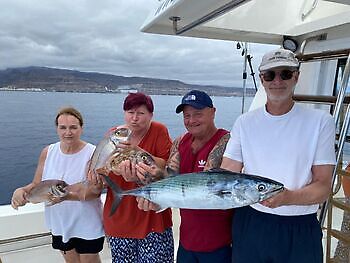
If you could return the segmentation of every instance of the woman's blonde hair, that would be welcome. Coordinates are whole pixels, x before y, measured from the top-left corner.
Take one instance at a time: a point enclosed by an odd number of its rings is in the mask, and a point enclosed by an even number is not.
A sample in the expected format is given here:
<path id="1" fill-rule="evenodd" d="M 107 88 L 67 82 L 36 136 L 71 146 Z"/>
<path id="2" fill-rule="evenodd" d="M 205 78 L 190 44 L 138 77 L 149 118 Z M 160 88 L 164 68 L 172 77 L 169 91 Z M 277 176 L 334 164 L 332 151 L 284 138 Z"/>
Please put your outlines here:
<path id="1" fill-rule="evenodd" d="M 62 115 L 70 115 L 76 117 L 79 121 L 81 128 L 83 125 L 83 118 L 80 112 L 74 108 L 72 107 L 65 107 L 60 109 L 56 116 L 55 121 L 56 126 L 58 126 L 58 118 Z"/>

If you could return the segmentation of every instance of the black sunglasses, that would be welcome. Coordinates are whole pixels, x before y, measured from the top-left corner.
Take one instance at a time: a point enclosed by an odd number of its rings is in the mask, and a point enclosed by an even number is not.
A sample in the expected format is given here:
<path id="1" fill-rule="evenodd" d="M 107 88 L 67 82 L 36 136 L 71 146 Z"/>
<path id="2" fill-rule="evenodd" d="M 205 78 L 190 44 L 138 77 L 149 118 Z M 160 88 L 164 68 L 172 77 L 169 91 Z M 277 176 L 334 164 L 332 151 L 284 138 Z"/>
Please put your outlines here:
<path id="1" fill-rule="evenodd" d="M 277 74 L 275 71 L 267 71 L 263 73 L 261 73 L 261 75 L 264 80 L 265 81 L 269 82 L 274 80 Z M 279 75 L 282 80 L 290 80 L 292 78 L 293 74 L 296 71 L 288 70 L 283 70 L 279 72 Z"/>

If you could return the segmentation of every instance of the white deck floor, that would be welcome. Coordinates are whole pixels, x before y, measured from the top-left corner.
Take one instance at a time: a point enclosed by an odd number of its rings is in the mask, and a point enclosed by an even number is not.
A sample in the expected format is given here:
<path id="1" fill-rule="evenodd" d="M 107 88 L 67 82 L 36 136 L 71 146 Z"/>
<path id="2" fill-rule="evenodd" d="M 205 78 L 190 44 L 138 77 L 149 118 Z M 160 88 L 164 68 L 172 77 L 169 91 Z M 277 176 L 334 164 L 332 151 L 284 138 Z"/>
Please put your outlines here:
<path id="1" fill-rule="evenodd" d="M 49 263 L 63 262 L 62 254 L 56 250 L 52 249 L 49 238 L 44 238 L 45 240 L 43 245 L 33 245 L 33 247 L 20 249 L 15 251 L 0 253 L 0 262 L 5 263 L 40 263 L 44 263 L 51 262 Z M 173 209 L 173 228 L 175 244 L 175 251 L 177 251 L 178 243 L 178 234 L 179 220 L 180 218 L 178 209 Z M 104 248 L 101 254 L 101 259 L 103 263 L 111 262 L 110 250 L 106 241 Z M 15 221 L 12 227 L 15 227 L 16 223 Z M 28 223 L 27 227 L 30 228 L 30 224 Z M 25 222 L 22 223 L 25 224 Z"/>
<path id="2" fill-rule="evenodd" d="M 29 244 L 26 240 L 21 244 L 22 241 L 17 241 L 15 245 L 16 249 L 15 251 L 11 251 L 11 247 L 0 243 L 0 263 L 44 263 L 51 262 L 49 263 L 63 262 L 62 255 L 56 250 L 52 249 L 50 242 L 51 240 L 50 236 L 45 236 L 47 237 L 39 238 Z M 3 222 L 0 220 L 0 236 L 6 236 L 5 231 L 13 232 L 9 228 L 15 228 L 21 224 L 20 227 L 34 230 L 35 226 L 31 227 L 31 221 L 26 220 L 25 214 L 20 216 L 15 216 L 11 219 L 5 222 L 11 221 L 5 228 Z M 178 209 L 173 209 L 173 227 L 175 246 L 175 253 L 178 247 L 180 218 Z M 101 258 L 103 263 L 111 262 L 110 250 L 106 241 L 105 246 L 101 254 Z M 340 229 L 342 218 L 342 211 L 337 210 L 334 219 L 333 225 L 335 229 Z M 333 256 L 335 248 L 337 243 L 333 241 L 331 255 Z M 326 239 L 326 233 L 325 231 L 323 239 L 325 249 Z M 40 224 L 40 222 L 36 222 L 36 224 Z M 42 231 L 37 232 L 42 234 Z M 1 213 L 0 219 L 3 215 Z"/>

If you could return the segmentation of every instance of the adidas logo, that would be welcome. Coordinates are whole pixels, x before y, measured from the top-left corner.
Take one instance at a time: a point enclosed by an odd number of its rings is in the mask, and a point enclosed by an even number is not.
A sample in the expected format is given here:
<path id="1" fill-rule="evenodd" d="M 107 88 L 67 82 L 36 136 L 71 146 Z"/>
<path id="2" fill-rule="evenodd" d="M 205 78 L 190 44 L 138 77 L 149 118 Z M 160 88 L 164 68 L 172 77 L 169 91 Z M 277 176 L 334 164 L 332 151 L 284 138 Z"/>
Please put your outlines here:
<path id="1" fill-rule="evenodd" d="M 199 160 L 198 163 L 198 167 L 204 168 L 203 167 L 205 166 L 206 162 L 205 160 Z"/>

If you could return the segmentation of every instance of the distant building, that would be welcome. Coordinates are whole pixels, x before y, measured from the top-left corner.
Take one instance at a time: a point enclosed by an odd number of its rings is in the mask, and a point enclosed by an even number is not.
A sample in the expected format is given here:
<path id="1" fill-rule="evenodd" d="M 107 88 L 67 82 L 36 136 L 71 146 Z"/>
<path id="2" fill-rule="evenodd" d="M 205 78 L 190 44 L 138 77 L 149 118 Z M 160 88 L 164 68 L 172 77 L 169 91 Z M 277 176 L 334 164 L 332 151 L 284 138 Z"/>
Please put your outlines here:
<path id="1" fill-rule="evenodd" d="M 120 89 L 120 91 L 119 89 L 120 93 L 136 93 L 139 91 L 135 89 Z"/>

